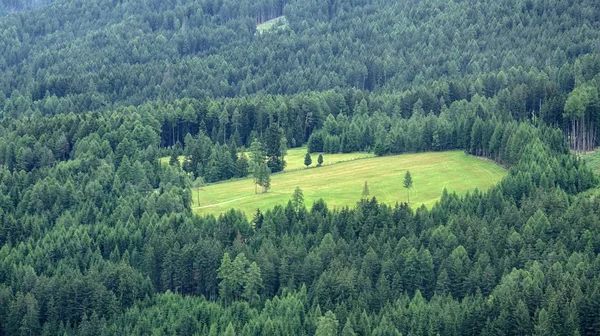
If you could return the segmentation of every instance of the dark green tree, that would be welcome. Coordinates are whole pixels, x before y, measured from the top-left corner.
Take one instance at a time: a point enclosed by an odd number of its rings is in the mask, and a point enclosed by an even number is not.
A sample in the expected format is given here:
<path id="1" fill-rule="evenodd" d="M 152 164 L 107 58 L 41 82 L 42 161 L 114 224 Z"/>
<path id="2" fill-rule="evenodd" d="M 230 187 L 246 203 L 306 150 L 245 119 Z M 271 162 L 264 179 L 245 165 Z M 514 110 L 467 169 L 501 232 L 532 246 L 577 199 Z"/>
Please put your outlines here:
<path id="1" fill-rule="evenodd" d="M 267 129 L 265 133 L 265 145 L 267 160 L 267 164 L 271 171 L 272 172 L 278 172 L 283 170 L 285 166 L 285 162 L 283 158 L 284 152 L 283 154 L 284 147 L 282 147 L 283 131 L 276 123 L 271 123 Z"/>
<path id="2" fill-rule="evenodd" d="M 307 152 L 304 159 L 304 164 L 307 168 L 308 167 L 312 164 L 312 159 L 310 153 Z"/>

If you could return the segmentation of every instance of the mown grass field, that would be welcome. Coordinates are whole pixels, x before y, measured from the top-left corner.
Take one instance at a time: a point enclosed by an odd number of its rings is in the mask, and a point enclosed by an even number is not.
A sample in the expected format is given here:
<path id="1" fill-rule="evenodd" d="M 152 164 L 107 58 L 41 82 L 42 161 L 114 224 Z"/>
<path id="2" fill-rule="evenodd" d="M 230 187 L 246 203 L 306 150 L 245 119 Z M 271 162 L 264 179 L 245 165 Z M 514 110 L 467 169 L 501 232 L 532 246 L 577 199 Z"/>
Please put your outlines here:
<path id="1" fill-rule="evenodd" d="M 469 156 L 461 151 L 450 151 L 399 155 L 395 156 L 367 158 L 328 165 L 321 167 L 304 169 L 272 175 L 272 188 L 267 194 L 254 194 L 255 189 L 251 178 L 215 184 L 193 190 L 195 212 L 199 214 L 218 214 L 233 208 L 242 210 L 249 216 L 259 208 L 264 211 L 278 204 L 286 204 L 297 186 L 303 190 L 306 205 L 310 207 L 314 201 L 322 197 L 330 207 L 354 206 L 361 197 L 364 181 L 368 182 L 371 197 L 375 196 L 380 201 L 391 204 L 407 201 L 407 191 L 401 186 L 406 170 L 410 171 L 414 181 L 414 185 L 410 192 L 411 205 L 416 208 L 422 204 L 431 207 L 439 198 L 444 188 L 461 194 L 476 188 L 486 189 L 500 181 L 506 172 L 503 168 L 490 162 Z M 294 153 L 290 152 L 288 156 L 291 164 Z M 198 205 L 198 193 L 200 197 L 200 205 Z"/>

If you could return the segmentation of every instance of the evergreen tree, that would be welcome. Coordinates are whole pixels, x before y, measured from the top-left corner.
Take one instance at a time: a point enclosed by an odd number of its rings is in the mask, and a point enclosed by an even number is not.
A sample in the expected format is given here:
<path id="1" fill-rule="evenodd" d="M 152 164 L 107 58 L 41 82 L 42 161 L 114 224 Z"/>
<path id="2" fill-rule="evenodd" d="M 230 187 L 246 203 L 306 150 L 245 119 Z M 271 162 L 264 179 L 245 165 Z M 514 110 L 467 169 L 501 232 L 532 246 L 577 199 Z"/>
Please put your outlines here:
<path id="1" fill-rule="evenodd" d="M 239 158 L 236 163 L 236 176 L 242 178 L 247 176 L 249 172 L 249 164 L 247 156 L 242 152 L 239 157 Z"/>
<path id="2" fill-rule="evenodd" d="M 174 147 L 172 151 L 171 150 L 171 155 L 169 161 L 169 165 L 173 166 L 180 167 L 180 163 L 178 155 L 178 152 L 177 152 Z"/>
<path id="3" fill-rule="evenodd" d="M 324 316 L 319 317 L 317 324 L 317 328 L 314 336 L 334 336 L 338 334 L 338 325 L 339 323 L 335 315 L 331 311 L 327 311 Z"/>
<path id="4" fill-rule="evenodd" d="M 255 184 L 262 187 L 263 189 L 262 193 L 266 193 L 270 189 L 271 181 L 271 172 L 269 168 L 266 163 L 262 162 L 264 163 L 258 167 L 254 173 L 255 179 Z"/>
<path id="5" fill-rule="evenodd" d="M 265 133 L 265 143 L 267 160 L 267 164 L 271 171 L 272 172 L 278 172 L 283 170 L 285 166 L 285 162 L 283 158 L 285 149 L 285 144 L 282 145 L 284 138 L 282 129 L 275 123 L 271 123 L 267 129 Z"/>
<path id="6" fill-rule="evenodd" d="M 203 178 L 201 177 L 197 177 L 192 183 L 192 188 L 196 188 L 197 196 L 197 205 L 200 206 L 200 190 L 201 188 L 204 184 L 205 183 Z"/>
<path id="7" fill-rule="evenodd" d="M 236 335 L 235 328 L 234 329 L 233 325 L 231 321 L 227 326 L 225 331 L 224 336 L 234 336 Z"/>
<path id="8" fill-rule="evenodd" d="M 300 209 L 304 207 L 304 198 L 302 190 L 298 187 L 296 187 L 292 196 L 292 204 L 296 212 L 300 211 Z"/>
<path id="9" fill-rule="evenodd" d="M 311 156 L 309 152 L 307 152 L 304 159 L 304 165 L 308 167 L 307 168 L 312 164 L 312 160 Z"/>
<path id="10" fill-rule="evenodd" d="M 369 182 L 365 181 L 362 192 L 362 198 L 366 199 L 367 198 L 368 198 L 370 194 L 369 190 L 368 183 Z"/>
<path id="11" fill-rule="evenodd" d="M 404 178 L 403 185 L 404 188 L 407 189 L 408 203 L 410 203 L 410 188 L 412 188 L 413 182 L 410 172 L 407 170 Z"/>
<path id="12" fill-rule="evenodd" d="M 248 268 L 245 275 L 244 284 L 244 288 L 242 296 L 249 302 L 255 304 L 259 302 L 260 298 L 258 292 L 263 284 L 263 280 L 261 275 L 261 271 L 259 267 L 256 262 L 252 262 Z"/>
<path id="13" fill-rule="evenodd" d="M 324 162 L 323 159 L 323 155 L 321 154 L 319 154 L 317 161 L 318 166 L 322 166 L 323 162 Z"/>

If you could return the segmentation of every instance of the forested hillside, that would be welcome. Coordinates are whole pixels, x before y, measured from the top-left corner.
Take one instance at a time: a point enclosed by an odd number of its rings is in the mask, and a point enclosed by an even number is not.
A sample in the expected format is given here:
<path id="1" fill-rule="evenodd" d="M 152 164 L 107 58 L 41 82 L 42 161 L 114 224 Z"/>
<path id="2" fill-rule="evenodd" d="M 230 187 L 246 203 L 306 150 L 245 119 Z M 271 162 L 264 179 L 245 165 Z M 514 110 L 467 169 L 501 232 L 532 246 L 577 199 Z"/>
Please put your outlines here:
<path id="1" fill-rule="evenodd" d="M 29 12 L 28 3 L 2 2 L 0 32 L 0 335 L 600 335 L 600 201 L 596 196 L 599 179 L 577 154 L 597 147 L 600 110 L 600 3 L 590 0 L 348 1 L 154 1 L 60 0 Z M 284 170 L 286 149 L 306 145 L 310 152 L 339 153 L 367 151 L 380 155 L 459 149 L 508 168 L 507 176 L 492 189 L 459 195 L 444 190 L 435 207 L 412 207 L 408 203 L 384 204 L 369 196 L 356 200 L 356 206 L 333 210 L 323 200 L 306 205 L 300 189 L 286 203 L 248 217 L 235 209 L 216 217 L 193 214 L 191 185 L 247 176 L 257 167 L 273 172 Z M 257 24 L 285 15 L 286 26 L 256 33 Z M 401 190 L 402 180 L 389 180 Z M 170 155 L 169 165 L 159 162 Z"/>
<path id="2" fill-rule="evenodd" d="M 370 90 L 391 90 L 404 89 L 443 78 L 458 78 L 520 67 L 537 69 L 558 68 L 584 54 L 600 52 L 599 26 L 600 6 L 597 1 L 511 1 L 396 1 L 384 0 L 345 2 L 282 1 L 153 1 L 71 0 L 58 2 L 44 10 L 13 15 L 1 21 L 0 69 L 10 76 L 1 76 L 0 89 L 9 98 L 14 93 L 33 103 L 53 97 L 79 109 L 96 109 L 114 104 L 138 104 L 149 99 L 185 97 L 227 96 L 267 93 L 285 94 L 342 87 Z M 284 13 L 291 29 L 275 31 L 271 34 L 255 34 L 255 24 Z"/>
<path id="3" fill-rule="evenodd" d="M 54 2 L 54 0 L 0 0 L 0 17 L 24 10 L 28 10 L 35 9 Z"/>

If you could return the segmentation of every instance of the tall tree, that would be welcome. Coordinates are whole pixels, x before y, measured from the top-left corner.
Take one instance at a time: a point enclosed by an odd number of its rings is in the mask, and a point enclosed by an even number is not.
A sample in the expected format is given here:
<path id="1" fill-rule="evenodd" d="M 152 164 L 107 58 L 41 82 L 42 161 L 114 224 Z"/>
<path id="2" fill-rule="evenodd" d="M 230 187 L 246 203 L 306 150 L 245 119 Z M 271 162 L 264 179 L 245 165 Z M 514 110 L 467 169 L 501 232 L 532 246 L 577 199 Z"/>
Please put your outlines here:
<path id="1" fill-rule="evenodd" d="M 258 140 L 254 140 L 251 145 L 250 150 L 250 162 L 249 167 L 251 172 L 254 179 L 255 189 L 255 193 L 257 193 L 256 187 L 262 184 L 264 177 L 265 171 L 263 167 L 265 164 L 265 154 L 263 150 L 262 145 Z"/>
<path id="2" fill-rule="evenodd" d="M 408 202 L 410 205 L 410 187 L 411 189 L 413 185 L 413 181 L 410 173 L 407 169 L 405 176 L 404 175 L 403 187 L 407 190 Z"/>
<path id="3" fill-rule="evenodd" d="M 369 189 L 368 183 L 369 182 L 365 181 L 362 192 L 362 198 L 368 198 L 370 194 Z"/>
<path id="4" fill-rule="evenodd" d="M 334 313 L 328 310 L 324 316 L 319 317 L 317 324 L 317 328 L 314 336 L 334 336 L 338 334 L 338 327 L 339 323 Z"/>
<path id="5" fill-rule="evenodd" d="M 295 210 L 295 211 L 299 211 L 303 206 L 304 208 L 304 198 L 302 189 L 299 188 L 301 187 L 296 187 L 292 196 L 292 204 Z"/>
<path id="6" fill-rule="evenodd" d="M 267 164 L 272 172 L 278 172 L 283 170 L 285 166 L 285 162 L 283 158 L 284 152 L 286 148 L 285 144 L 283 144 L 284 137 L 283 136 L 283 131 L 279 125 L 275 123 L 271 123 L 267 129 L 265 133 L 265 143 L 267 160 Z"/>
<path id="7" fill-rule="evenodd" d="M 266 163 L 262 163 L 255 171 L 254 174 L 255 180 L 255 184 L 262 187 L 262 191 L 263 193 L 267 193 L 270 188 L 271 183 L 271 179 L 270 175 L 271 173 L 270 169 L 267 165 Z"/>
<path id="8" fill-rule="evenodd" d="M 169 165 L 173 166 L 180 167 L 180 163 L 179 159 L 178 152 L 174 147 L 171 152 L 171 155 L 169 161 Z"/>

